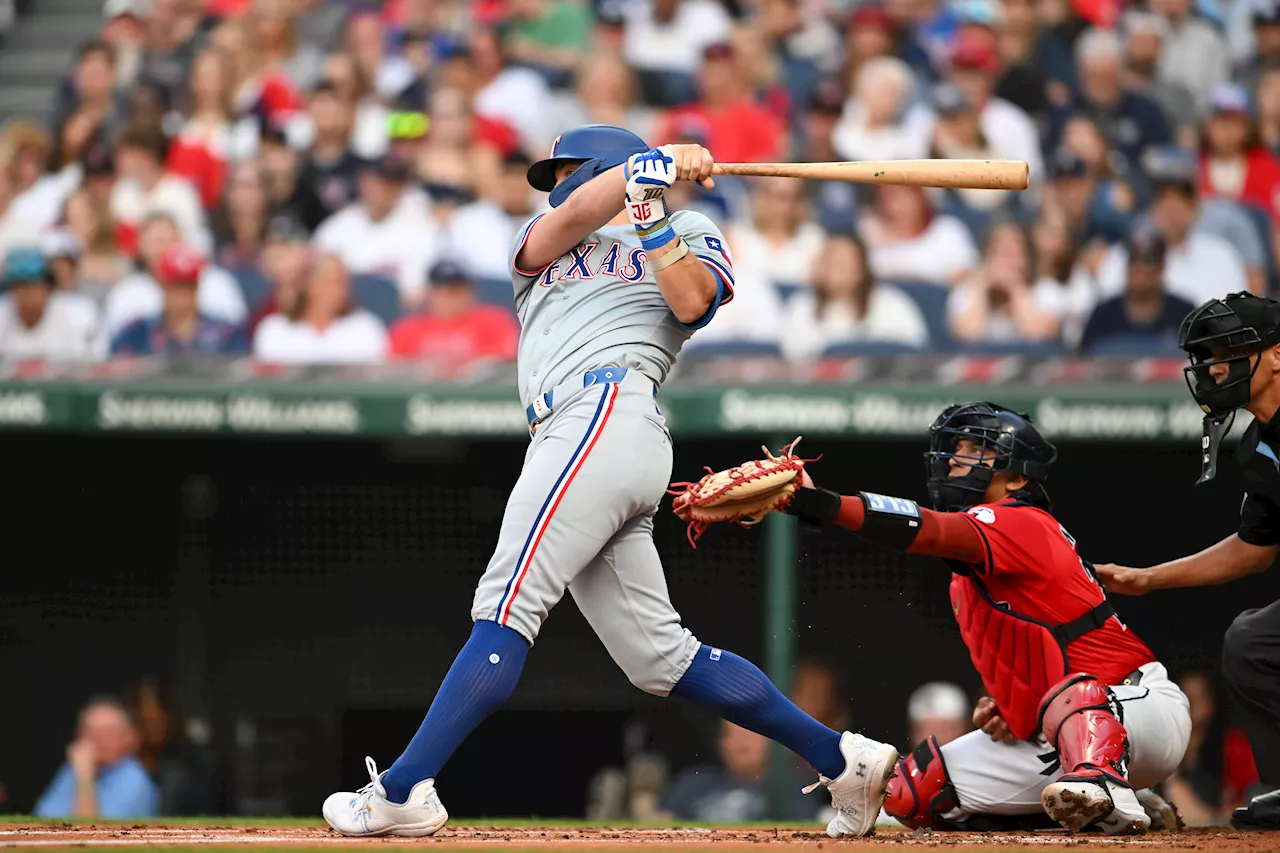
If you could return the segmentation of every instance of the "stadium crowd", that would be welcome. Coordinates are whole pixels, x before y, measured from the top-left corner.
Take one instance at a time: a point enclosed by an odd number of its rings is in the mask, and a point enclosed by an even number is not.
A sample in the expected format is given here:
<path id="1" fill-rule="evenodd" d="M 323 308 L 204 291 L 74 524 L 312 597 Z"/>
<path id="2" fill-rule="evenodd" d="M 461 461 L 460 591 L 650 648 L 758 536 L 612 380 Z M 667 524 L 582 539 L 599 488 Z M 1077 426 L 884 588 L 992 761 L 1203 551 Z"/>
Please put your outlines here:
<path id="1" fill-rule="evenodd" d="M 725 231 L 736 267 L 736 297 L 689 346 L 705 351 L 772 354 L 799 361 L 838 353 L 976 350 L 1040 353 L 1160 353 L 1171 349 L 1182 317 L 1199 301 L 1241 290 L 1275 292 L 1280 211 L 1280 0 L 886 0 L 386 0 L 106 0 L 100 38 L 83 45 L 44 116 L 10 121 L 0 132 L 0 358 L 94 361 L 119 356 L 248 354 L 273 363 L 374 363 L 392 359 L 513 360 L 518 342 L 505 254 L 517 227 L 547 202 L 525 182 L 525 171 L 564 128 L 592 121 L 626 126 L 653 143 L 702 142 L 722 161 L 1008 157 L 1029 162 L 1033 184 L 1027 192 L 939 191 L 774 179 L 672 188 L 674 204 L 706 211 Z"/>

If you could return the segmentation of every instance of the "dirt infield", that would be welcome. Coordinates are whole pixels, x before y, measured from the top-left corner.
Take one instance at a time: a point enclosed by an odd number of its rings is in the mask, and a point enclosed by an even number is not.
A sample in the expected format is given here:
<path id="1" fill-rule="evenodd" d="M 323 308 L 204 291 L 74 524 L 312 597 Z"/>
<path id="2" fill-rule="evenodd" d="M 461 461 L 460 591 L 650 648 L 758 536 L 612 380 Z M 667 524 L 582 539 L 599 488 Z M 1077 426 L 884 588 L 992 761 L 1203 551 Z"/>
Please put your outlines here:
<path id="1" fill-rule="evenodd" d="M 583 827 L 464 825 L 448 827 L 435 837 L 424 839 L 347 839 L 318 826 L 232 826 L 213 823 L 207 826 L 0 824 L 0 848 L 73 848 L 103 846 L 149 846 L 179 848 L 203 845 L 230 845 L 268 849 L 330 848 L 334 846 L 413 845 L 498 850 L 616 850 L 656 844 L 668 851 L 692 851 L 754 849 L 775 844 L 792 850 L 879 849 L 909 847 L 945 848 L 951 853 L 1060 849 L 1075 851 L 1174 851 L 1193 850 L 1226 853 L 1280 850 L 1280 835 L 1236 832 L 1228 829 L 1194 829 L 1179 833 L 1156 833 L 1130 838 L 1110 838 L 1092 833 L 1072 837 L 1063 832 L 1006 833 L 935 833 L 882 830 L 872 839 L 833 840 L 811 830 L 751 828 L 632 828 L 620 829 Z"/>

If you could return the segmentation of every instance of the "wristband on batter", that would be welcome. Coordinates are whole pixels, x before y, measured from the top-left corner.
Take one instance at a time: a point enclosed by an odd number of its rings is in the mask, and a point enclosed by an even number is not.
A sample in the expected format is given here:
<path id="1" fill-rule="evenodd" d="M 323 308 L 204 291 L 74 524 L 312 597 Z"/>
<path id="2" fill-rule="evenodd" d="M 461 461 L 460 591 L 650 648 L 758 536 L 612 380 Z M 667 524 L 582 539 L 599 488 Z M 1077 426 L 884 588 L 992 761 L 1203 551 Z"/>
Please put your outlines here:
<path id="1" fill-rule="evenodd" d="M 647 251 L 662 247 L 668 244 L 677 236 L 670 224 L 668 217 L 664 215 L 661 219 L 645 226 L 636 225 L 635 227 L 643 248 Z"/>
<path id="2" fill-rule="evenodd" d="M 858 532 L 870 540 L 898 550 L 907 550 L 920 533 L 922 520 L 920 508 L 916 502 L 906 499 L 859 491 L 858 496 L 864 504 L 864 520 Z"/>
<path id="3" fill-rule="evenodd" d="M 680 237 L 675 248 L 655 259 L 651 259 L 651 268 L 655 273 L 666 269 L 678 262 L 688 254 L 690 250 L 688 244 Z"/>
<path id="4" fill-rule="evenodd" d="M 796 517 L 806 524 L 817 527 L 825 527 L 834 524 L 841 507 L 841 496 L 836 492 L 819 488 L 798 488 L 785 508 L 785 512 Z"/>

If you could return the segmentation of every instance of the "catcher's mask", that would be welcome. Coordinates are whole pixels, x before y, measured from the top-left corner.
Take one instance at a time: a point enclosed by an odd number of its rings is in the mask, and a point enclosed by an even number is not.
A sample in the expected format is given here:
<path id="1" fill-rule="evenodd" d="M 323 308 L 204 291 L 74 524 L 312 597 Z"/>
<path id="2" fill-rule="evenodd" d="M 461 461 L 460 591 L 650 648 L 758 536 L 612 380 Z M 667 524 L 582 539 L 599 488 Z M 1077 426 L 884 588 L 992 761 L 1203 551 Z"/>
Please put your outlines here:
<path id="1" fill-rule="evenodd" d="M 961 511 L 984 501 L 986 492 L 996 472 L 1020 473 L 1037 482 L 1045 480 L 1057 455 L 1056 448 L 1042 436 L 1027 416 L 989 402 L 973 402 L 953 405 L 944 410 L 929 427 L 930 449 L 925 455 L 928 489 L 934 509 L 940 511 Z M 953 457 L 970 467 L 963 476 L 951 476 Z M 956 451 L 960 440 L 972 441 L 976 448 L 961 455 Z M 982 463 L 970 454 L 981 453 Z"/>
<path id="2" fill-rule="evenodd" d="M 1246 293 L 1236 293 L 1221 299 L 1208 300 L 1190 313 L 1183 322 L 1179 334 L 1179 345 L 1188 355 L 1191 363 L 1183 370 L 1191 394 L 1205 414 L 1200 484 L 1215 477 L 1219 444 L 1230 430 L 1236 410 L 1249 404 L 1251 380 L 1261 361 L 1256 355 L 1280 342 L 1280 305 L 1273 300 Z M 1213 369 L 1223 364 L 1228 369 L 1218 377 L 1213 376 Z"/>

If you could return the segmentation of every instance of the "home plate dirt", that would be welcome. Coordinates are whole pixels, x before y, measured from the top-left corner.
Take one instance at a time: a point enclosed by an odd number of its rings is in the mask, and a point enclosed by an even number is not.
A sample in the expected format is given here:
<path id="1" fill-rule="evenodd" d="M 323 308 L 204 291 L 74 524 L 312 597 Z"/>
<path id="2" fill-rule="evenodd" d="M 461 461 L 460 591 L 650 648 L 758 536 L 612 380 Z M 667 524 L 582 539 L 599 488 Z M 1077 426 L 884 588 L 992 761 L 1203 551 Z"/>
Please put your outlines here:
<path id="1" fill-rule="evenodd" d="M 225 826 L 212 821 L 208 826 L 0 824 L 0 847 L 75 848 L 143 845 L 172 848 L 206 845 L 234 845 L 267 849 L 405 845 L 502 850 L 614 850 L 652 844 L 673 852 L 745 849 L 776 845 L 799 851 L 841 848 L 941 847 L 950 852 L 1067 849 L 1077 853 L 1129 848 L 1151 853 L 1159 851 L 1275 851 L 1280 848 L 1280 834 L 1234 832 L 1228 829 L 1192 829 L 1179 833 L 1155 833 L 1129 838 L 1113 838 L 1091 833 L 1072 837 L 1062 832 L 1018 833 L 937 833 L 882 830 L 874 838 L 834 840 L 809 830 L 748 828 L 691 829 L 622 829 L 545 826 L 505 827 L 488 825 L 450 826 L 431 839 L 348 839 L 319 827 Z"/>

